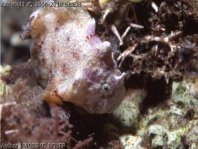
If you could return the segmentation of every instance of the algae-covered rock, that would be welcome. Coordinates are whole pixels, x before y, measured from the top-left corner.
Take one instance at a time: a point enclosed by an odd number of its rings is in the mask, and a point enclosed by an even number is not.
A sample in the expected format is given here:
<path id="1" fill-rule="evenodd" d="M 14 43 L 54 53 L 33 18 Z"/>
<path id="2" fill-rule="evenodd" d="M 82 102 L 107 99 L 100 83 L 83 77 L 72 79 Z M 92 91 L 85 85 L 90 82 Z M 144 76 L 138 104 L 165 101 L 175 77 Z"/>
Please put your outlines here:
<path id="1" fill-rule="evenodd" d="M 11 66 L 7 65 L 3 66 L 0 65 L 0 75 L 1 77 L 5 75 L 8 75 L 11 69 Z"/>
<path id="2" fill-rule="evenodd" d="M 1 79 L 0 82 L 0 97 L 3 95 L 4 94 L 5 94 L 8 87 Z M 4 99 L 0 98 L 0 102 L 1 103 L 4 101 L 2 100 Z"/>
<path id="3" fill-rule="evenodd" d="M 8 87 L 1 79 L 1 78 L 0 79 L 0 103 L 3 103 L 5 99 L 2 98 L 3 95 L 6 94 Z M 0 78 L 1 77 L 7 75 L 8 75 L 11 69 L 11 67 L 9 65 L 3 66 L 0 65 Z"/>
<path id="4" fill-rule="evenodd" d="M 172 93 L 169 99 L 161 103 L 157 106 L 149 108 L 148 112 L 144 115 L 139 116 L 140 120 L 138 124 L 139 128 L 135 134 L 148 139 L 144 139 L 144 145 L 149 144 L 149 147 L 154 148 L 164 148 L 173 149 L 188 148 L 193 149 L 197 148 L 198 144 L 198 134 L 197 130 L 198 130 L 197 126 L 198 126 L 197 120 L 198 114 L 198 101 L 193 94 L 194 88 L 196 82 L 192 80 L 186 80 L 178 83 L 173 81 Z"/>
<path id="5" fill-rule="evenodd" d="M 162 148 L 164 146 L 166 137 L 166 130 L 163 126 L 159 125 L 155 124 L 157 125 L 151 125 L 148 129 L 148 135 L 151 141 L 151 144 L 153 148 Z"/>
<path id="6" fill-rule="evenodd" d="M 176 86 L 172 93 L 172 102 L 174 103 L 171 107 L 171 111 L 174 113 L 178 113 L 178 115 L 180 115 L 190 119 L 192 119 L 198 116 L 198 110 L 197 105 L 198 107 L 198 101 L 196 97 L 196 81 L 192 81 L 194 80 L 190 81 L 184 81 L 180 83 L 174 83 L 173 86 Z"/>
<path id="7" fill-rule="evenodd" d="M 186 140 L 188 143 L 190 149 L 197 149 L 198 147 L 198 120 L 193 120 L 195 121 L 191 121 L 188 126 L 189 130 L 188 128 L 189 131 L 186 133 L 185 137 L 186 135 Z"/>
<path id="8" fill-rule="evenodd" d="M 196 79 L 194 79 L 193 82 L 192 86 L 190 90 L 190 91 L 194 98 L 198 99 L 198 78 Z"/>
<path id="9" fill-rule="evenodd" d="M 121 145 L 123 149 L 142 149 L 141 145 L 142 141 L 142 138 L 138 136 L 126 135 L 124 135 L 120 137 L 120 139 Z"/>
<path id="10" fill-rule="evenodd" d="M 117 109 L 112 112 L 113 116 L 120 122 L 123 127 L 133 127 L 138 124 L 137 123 L 140 111 L 139 110 L 139 103 L 141 102 L 145 95 L 145 92 L 142 90 L 133 90 L 131 91 L 130 91 L 121 104 Z"/>
<path id="11" fill-rule="evenodd" d="M 175 131 L 169 132 L 167 132 L 167 138 L 168 136 L 167 144 L 168 148 L 175 149 L 177 149 L 181 144 L 181 139 L 184 134 L 185 134 L 188 129 L 186 128 L 180 128 L 180 129 Z"/>
<path id="12" fill-rule="evenodd" d="M 162 126 L 157 124 L 153 125 L 151 125 L 148 130 L 148 136 L 151 143 L 152 148 L 165 148 L 165 147 L 169 149 L 176 149 L 180 147 L 181 147 L 181 139 L 185 134 L 188 130 L 188 128 L 181 128 L 177 130 L 171 131 L 170 131 L 166 129 Z"/>

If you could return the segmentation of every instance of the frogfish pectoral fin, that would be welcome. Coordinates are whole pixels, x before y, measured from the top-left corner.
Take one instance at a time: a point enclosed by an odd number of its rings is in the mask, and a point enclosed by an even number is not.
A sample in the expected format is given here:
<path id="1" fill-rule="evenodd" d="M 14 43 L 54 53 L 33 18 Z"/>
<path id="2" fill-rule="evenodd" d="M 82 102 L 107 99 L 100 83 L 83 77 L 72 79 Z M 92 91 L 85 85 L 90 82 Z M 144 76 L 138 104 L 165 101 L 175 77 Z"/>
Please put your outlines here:
<path id="1" fill-rule="evenodd" d="M 58 95 L 56 91 L 45 91 L 43 95 L 43 100 L 49 104 L 60 104 L 58 105 L 62 104 L 62 98 Z"/>

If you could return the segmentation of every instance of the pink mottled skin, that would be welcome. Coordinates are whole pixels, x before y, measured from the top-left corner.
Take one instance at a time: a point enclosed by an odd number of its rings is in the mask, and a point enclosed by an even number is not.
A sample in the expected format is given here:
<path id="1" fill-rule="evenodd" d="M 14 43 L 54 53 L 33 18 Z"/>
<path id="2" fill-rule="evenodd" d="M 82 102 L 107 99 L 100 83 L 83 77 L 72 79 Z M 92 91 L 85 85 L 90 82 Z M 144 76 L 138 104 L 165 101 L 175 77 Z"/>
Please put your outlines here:
<path id="1" fill-rule="evenodd" d="M 90 113 L 96 113 L 98 114 L 111 112 L 114 109 L 120 104 L 124 97 L 125 91 L 123 80 L 124 80 L 124 76 L 117 68 L 117 66 L 113 59 L 111 46 L 109 42 L 102 42 L 96 34 L 95 36 L 95 20 L 91 18 L 87 12 L 80 8 L 42 8 L 35 11 L 30 17 L 29 23 L 24 28 L 23 37 L 32 37 L 31 56 L 32 66 L 40 83 L 45 89 L 44 100 L 50 103 L 60 103 L 64 101 L 70 102 L 84 109 Z"/>

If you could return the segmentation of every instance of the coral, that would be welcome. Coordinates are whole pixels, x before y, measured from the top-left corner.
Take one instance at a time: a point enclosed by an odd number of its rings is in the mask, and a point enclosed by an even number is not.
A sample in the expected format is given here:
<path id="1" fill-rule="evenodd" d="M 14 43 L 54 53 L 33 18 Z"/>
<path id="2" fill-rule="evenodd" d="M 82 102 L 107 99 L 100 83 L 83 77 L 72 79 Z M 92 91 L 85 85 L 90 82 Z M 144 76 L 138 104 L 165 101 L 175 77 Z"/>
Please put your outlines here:
<path id="1" fill-rule="evenodd" d="M 73 144 L 72 146 L 73 139 L 71 136 L 72 130 L 71 132 L 72 125 L 70 125 L 68 121 L 64 120 L 65 121 L 61 121 L 57 119 L 47 118 L 38 119 L 32 114 L 29 111 L 26 107 L 19 105 L 15 104 L 17 103 L 11 104 L 11 103 L 6 105 L 2 105 L 2 111 L 1 111 L 3 116 L 1 119 L 2 129 L 1 134 L 2 138 L 2 142 L 6 143 L 11 142 L 12 144 L 16 144 L 17 142 L 21 142 L 22 147 L 24 147 L 29 143 L 29 148 L 34 148 L 35 144 L 31 142 L 36 142 L 39 144 L 43 144 L 44 148 L 50 148 L 50 143 L 57 144 L 55 145 L 60 145 L 65 148 L 72 148 Z M 76 142 L 75 149 L 81 148 L 85 146 L 91 142 L 92 140 L 93 139 L 89 138 L 83 141 Z"/>
<path id="2" fill-rule="evenodd" d="M 42 103 L 37 103 L 37 109 L 33 108 L 34 103 L 30 103 L 33 101 L 29 101 L 26 105 L 22 103 L 10 102 L 6 101 L 8 102 L 0 105 L 1 119 L 1 136 L 3 144 L 9 144 L 7 143 L 17 144 L 19 141 L 23 148 L 29 143 L 29 148 L 34 148 L 35 146 L 34 142 L 38 143 L 39 145 L 43 144 L 44 147 L 50 148 L 49 145 L 59 145 L 65 148 L 73 148 L 78 149 L 86 146 L 92 142 L 92 137 L 88 138 L 82 141 L 76 141 L 72 136 L 72 130 L 73 126 L 69 123 L 69 119 L 61 114 L 60 108 L 53 107 L 52 112 L 53 117 L 49 117 L 47 113 L 47 109 L 43 105 Z M 65 115 L 65 110 L 61 112 Z M 39 107 L 41 107 L 42 110 L 38 110 Z"/>

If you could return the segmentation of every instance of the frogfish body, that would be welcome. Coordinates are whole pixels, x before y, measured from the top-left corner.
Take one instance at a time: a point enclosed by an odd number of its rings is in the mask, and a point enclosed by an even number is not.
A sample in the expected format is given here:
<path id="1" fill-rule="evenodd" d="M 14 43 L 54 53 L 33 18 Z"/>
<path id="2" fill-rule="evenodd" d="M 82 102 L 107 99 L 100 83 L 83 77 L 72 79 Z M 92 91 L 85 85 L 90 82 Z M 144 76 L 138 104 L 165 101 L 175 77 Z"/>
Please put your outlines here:
<path id="1" fill-rule="evenodd" d="M 44 100 L 50 103 L 61 103 L 64 101 L 70 102 L 84 109 L 90 113 L 96 113 L 98 114 L 111 112 L 114 109 L 120 104 L 123 99 L 125 94 L 124 81 L 124 76 L 118 69 L 113 57 L 111 44 L 105 40 L 103 43 L 95 33 L 95 21 L 86 11 L 81 8 L 54 8 L 41 8 L 32 13 L 27 24 L 24 27 L 22 37 L 25 38 L 29 37 L 32 39 L 31 52 L 31 60 L 32 66 L 40 84 L 45 88 L 44 95 Z"/>

